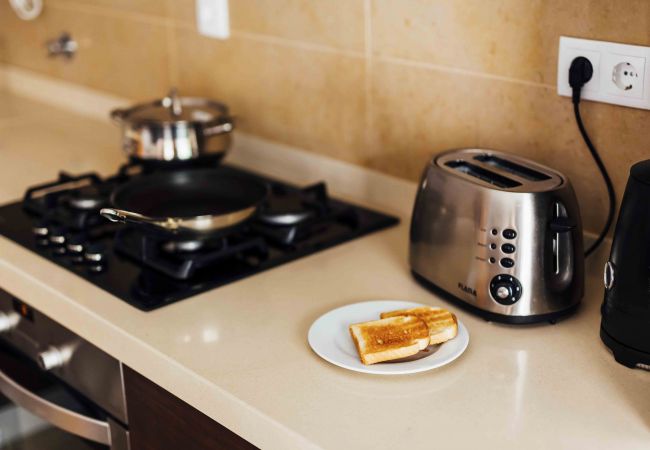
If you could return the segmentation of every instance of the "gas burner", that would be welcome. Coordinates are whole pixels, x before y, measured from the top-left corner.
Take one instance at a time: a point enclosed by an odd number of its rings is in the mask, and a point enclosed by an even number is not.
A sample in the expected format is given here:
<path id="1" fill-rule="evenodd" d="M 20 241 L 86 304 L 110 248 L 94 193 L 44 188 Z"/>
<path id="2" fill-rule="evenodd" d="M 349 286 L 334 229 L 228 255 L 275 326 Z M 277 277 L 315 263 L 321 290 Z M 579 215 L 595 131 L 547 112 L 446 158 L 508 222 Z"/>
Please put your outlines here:
<path id="1" fill-rule="evenodd" d="M 165 233 L 159 234 L 157 233 L 150 237 L 160 243 L 159 244 L 162 251 L 170 255 L 175 255 L 190 254 L 200 252 L 204 253 L 211 252 L 216 252 L 222 250 L 228 243 L 228 236 L 235 235 L 233 230 L 228 233 L 224 233 L 214 234 L 208 237 L 200 238 L 190 238 L 186 236 L 177 236 L 172 239 L 168 239 L 169 235 Z M 133 231 L 138 233 L 138 230 Z"/>
<path id="2" fill-rule="evenodd" d="M 276 184 L 272 186 L 272 195 L 262 206 L 258 217 L 259 221 L 269 225 L 282 226 L 291 226 L 304 222 L 309 219 L 317 216 L 321 216 L 329 210 L 329 199 L 327 193 L 326 187 L 324 183 L 319 183 L 303 189 L 290 188 L 285 185 Z"/>
<path id="3" fill-rule="evenodd" d="M 53 182 L 39 185 L 28 189 L 23 199 L 23 205 L 25 209 L 33 213 L 41 216 L 45 215 L 48 211 L 59 208 L 63 198 L 70 196 L 71 192 L 93 185 L 98 185 L 103 182 L 97 174 L 91 173 L 75 176 L 62 172 L 57 180 Z"/>
<path id="4" fill-rule="evenodd" d="M 162 243 L 162 249 L 166 252 L 170 254 L 187 253 L 195 252 L 200 250 L 205 247 L 205 242 L 201 240 L 179 240 L 181 241 L 172 240 Z"/>
<path id="5" fill-rule="evenodd" d="M 110 192 L 103 192 L 97 185 L 87 185 L 71 191 L 64 197 L 64 201 L 73 209 L 81 211 L 96 211 L 106 205 L 107 205 Z"/>
<path id="6" fill-rule="evenodd" d="M 304 221 L 313 216 L 313 212 L 309 211 L 301 210 L 298 208 L 292 208 L 297 202 L 293 199 L 283 199 L 277 203 L 283 203 L 283 212 L 277 212 L 279 211 L 272 212 L 264 210 L 258 216 L 259 220 L 269 225 L 286 226 L 294 225 Z"/>

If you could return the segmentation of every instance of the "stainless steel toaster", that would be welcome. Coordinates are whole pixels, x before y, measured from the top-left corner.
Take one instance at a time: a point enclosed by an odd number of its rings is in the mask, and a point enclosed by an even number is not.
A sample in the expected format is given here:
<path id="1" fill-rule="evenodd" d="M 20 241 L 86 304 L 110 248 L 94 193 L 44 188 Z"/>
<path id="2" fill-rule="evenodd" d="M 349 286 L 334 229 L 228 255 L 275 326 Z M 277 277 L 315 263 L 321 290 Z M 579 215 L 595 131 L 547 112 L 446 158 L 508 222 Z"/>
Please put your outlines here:
<path id="1" fill-rule="evenodd" d="M 559 172 L 529 160 L 501 152 L 479 149 L 464 149 L 446 152 L 433 157 L 424 170 L 413 210 L 410 234 L 410 265 L 415 278 L 435 292 L 489 320 L 517 324 L 545 321 L 553 322 L 560 316 L 573 312 L 582 298 L 584 289 L 584 263 L 581 218 L 575 194 L 569 180 Z"/>

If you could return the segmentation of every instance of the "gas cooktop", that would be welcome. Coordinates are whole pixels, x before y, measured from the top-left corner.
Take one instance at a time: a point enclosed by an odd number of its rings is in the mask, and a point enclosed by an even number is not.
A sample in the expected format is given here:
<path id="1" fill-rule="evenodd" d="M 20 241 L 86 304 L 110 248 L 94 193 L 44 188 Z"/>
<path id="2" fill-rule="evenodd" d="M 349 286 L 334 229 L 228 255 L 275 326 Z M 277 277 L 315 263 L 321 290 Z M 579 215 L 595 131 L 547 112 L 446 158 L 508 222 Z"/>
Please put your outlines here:
<path id="1" fill-rule="evenodd" d="M 209 239 L 174 238 L 127 225 L 111 223 L 99 214 L 99 209 L 110 204 L 110 194 L 117 186 L 135 177 L 143 176 L 141 167 L 131 164 L 122 167 L 115 176 L 103 178 L 95 173 L 72 175 L 62 172 L 57 180 L 29 188 L 22 200 L 0 207 L 0 234 L 68 270 L 141 310 L 149 311 L 256 274 L 266 270 L 396 224 L 399 219 L 369 209 L 331 198 L 323 182 L 302 188 L 230 166 L 232 170 L 256 177 L 268 185 L 270 194 L 254 219 L 243 226 Z"/>

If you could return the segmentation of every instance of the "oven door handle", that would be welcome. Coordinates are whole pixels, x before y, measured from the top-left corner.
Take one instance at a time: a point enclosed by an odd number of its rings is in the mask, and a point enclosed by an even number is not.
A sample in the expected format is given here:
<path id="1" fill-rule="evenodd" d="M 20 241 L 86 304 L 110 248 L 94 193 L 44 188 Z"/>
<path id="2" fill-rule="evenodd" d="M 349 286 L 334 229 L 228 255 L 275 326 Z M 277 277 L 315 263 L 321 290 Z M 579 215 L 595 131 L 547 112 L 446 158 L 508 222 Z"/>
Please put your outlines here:
<path id="1" fill-rule="evenodd" d="M 91 418 L 67 409 L 42 398 L 22 386 L 6 374 L 0 370 L 0 392 L 15 404 L 55 426 L 63 430 L 92 441 L 111 446 L 111 436 L 109 423 Z"/>

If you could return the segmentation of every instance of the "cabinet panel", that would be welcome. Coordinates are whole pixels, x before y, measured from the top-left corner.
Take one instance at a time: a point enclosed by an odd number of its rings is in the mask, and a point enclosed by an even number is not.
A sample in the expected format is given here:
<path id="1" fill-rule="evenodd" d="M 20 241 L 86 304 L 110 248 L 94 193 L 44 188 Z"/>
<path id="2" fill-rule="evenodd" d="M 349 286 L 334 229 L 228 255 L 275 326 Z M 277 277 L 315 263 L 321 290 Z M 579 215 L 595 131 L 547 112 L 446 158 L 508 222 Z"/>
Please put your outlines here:
<path id="1" fill-rule="evenodd" d="M 235 450 L 253 449 L 257 448 L 231 431 L 128 367 L 124 367 L 124 374 L 128 416 L 132 449 L 143 450 L 218 450 L 222 449 Z"/>

